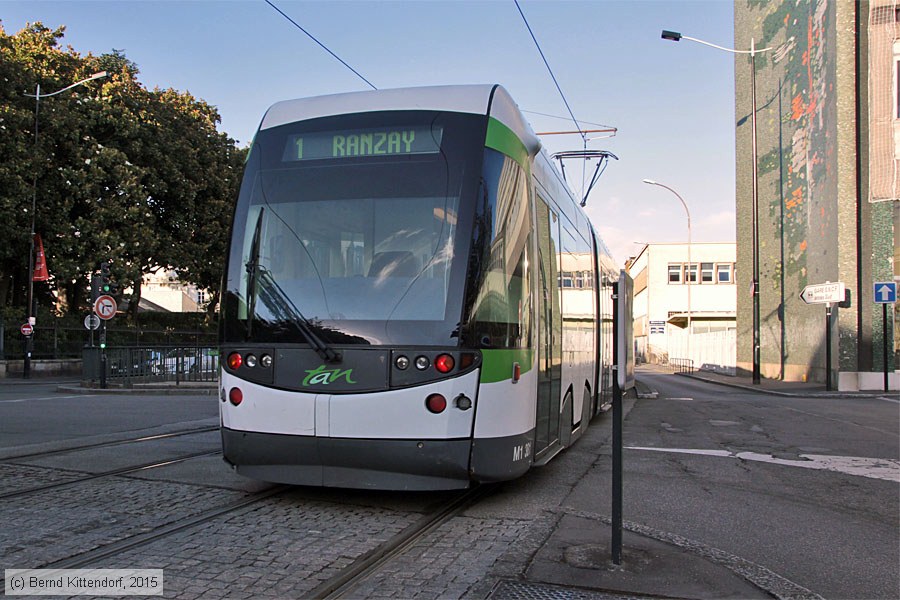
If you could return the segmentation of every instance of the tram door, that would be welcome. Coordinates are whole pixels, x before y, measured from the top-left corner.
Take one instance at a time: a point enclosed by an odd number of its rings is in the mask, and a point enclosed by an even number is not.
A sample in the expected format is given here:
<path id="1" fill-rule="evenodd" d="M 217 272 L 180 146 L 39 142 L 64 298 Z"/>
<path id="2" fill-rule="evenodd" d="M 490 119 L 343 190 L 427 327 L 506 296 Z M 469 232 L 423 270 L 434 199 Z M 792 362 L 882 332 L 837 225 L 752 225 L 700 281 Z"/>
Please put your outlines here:
<path id="1" fill-rule="evenodd" d="M 538 249 L 538 358 L 538 388 L 535 445 L 535 457 L 539 462 L 542 452 L 559 440 L 562 323 L 560 309 L 558 263 L 559 241 L 559 219 L 543 199 L 538 196 L 536 210 Z"/>

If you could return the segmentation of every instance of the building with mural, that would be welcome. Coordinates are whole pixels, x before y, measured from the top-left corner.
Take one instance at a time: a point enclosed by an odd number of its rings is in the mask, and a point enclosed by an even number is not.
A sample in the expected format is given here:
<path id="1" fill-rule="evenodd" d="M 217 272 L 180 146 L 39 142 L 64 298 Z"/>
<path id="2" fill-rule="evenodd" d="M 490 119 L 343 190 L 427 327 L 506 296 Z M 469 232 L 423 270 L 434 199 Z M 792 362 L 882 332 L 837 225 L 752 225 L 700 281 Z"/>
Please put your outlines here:
<path id="1" fill-rule="evenodd" d="M 883 321 L 881 306 L 875 303 L 874 282 L 895 281 L 898 275 L 897 251 L 900 216 L 900 5 L 883 0 L 857 2 L 838 0 L 736 0 L 735 5 L 735 49 L 755 49 L 757 120 L 759 301 L 760 368 L 763 378 L 826 381 L 826 327 L 832 327 L 832 374 L 839 390 L 880 388 L 885 356 L 891 373 L 898 368 L 894 331 L 895 306 L 891 305 L 890 318 Z M 753 367 L 753 310 L 752 287 L 753 243 L 751 58 L 736 54 L 737 282 L 738 369 L 748 373 Z M 849 308 L 835 308 L 829 326 L 824 304 L 806 304 L 799 295 L 806 286 L 841 281 L 852 294 Z M 895 388 L 900 377 L 892 373 Z M 889 352 L 882 352 L 885 337 Z"/>

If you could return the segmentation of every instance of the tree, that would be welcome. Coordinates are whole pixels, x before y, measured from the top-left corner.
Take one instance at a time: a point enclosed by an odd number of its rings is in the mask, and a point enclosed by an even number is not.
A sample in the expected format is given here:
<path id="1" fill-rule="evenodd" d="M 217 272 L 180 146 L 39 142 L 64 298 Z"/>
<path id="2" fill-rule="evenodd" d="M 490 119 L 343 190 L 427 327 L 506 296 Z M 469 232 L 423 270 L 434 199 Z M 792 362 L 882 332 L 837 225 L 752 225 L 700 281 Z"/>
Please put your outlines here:
<path id="1" fill-rule="evenodd" d="M 32 193 L 37 200 L 36 231 L 42 235 L 52 277 L 51 284 L 62 307 L 71 312 L 85 309 L 89 277 L 99 261 L 112 262 L 114 278 L 121 287 L 133 286 L 132 309 L 138 308 L 142 276 L 159 268 L 173 268 L 183 281 L 215 289 L 220 283 L 233 202 L 239 182 L 244 154 L 230 137 L 216 129 L 221 119 L 213 106 L 175 89 L 147 91 L 138 80 L 139 68 L 119 50 L 98 56 L 81 56 L 70 47 L 64 50 L 58 44 L 65 31 L 34 23 L 11 37 L 0 28 L 0 133 L 0 151 L 6 159 L 0 167 L 0 210 L 9 217 L 0 221 L 0 234 L 9 242 L 0 249 L 0 305 L 22 305 L 28 274 L 22 255 L 29 242 Z M 34 147 L 34 100 L 26 97 L 39 82 L 43 92 L 57 90 L 101 70 L 109 71 L 109 77 L 69 91 L 65 96 L 41 101 L 39 145 Z"/>

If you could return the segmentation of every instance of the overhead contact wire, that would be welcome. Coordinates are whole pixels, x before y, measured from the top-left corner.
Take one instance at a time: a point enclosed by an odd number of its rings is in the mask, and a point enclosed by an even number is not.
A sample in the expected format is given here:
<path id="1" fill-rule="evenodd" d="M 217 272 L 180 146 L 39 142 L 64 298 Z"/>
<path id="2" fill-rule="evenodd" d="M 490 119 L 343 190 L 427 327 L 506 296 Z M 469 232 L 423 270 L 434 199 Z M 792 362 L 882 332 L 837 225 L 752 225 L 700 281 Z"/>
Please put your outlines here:
<path id="1" fill-rule="evenodd" d="M 378 88 L 352 67 L 311 34 L 294 20 L 279 8 L 270 0 L 263 0 L 269 5 L 291 23 L 300 30 L 323 49 L 363 81 L 370 86 L 373 90 L 377 90 Z"/>
<path id="2" fill-rule="evenodd" d="M 532 29 L 519 4 L 518 0 L 513 0 L 516 6 L 547 69 L 567 109 L 572 120 L 586 144 L 587 140 L 585 134 L 581 132 L 581 128 L 563 92 L 559 83 L 548 62 Z"/>

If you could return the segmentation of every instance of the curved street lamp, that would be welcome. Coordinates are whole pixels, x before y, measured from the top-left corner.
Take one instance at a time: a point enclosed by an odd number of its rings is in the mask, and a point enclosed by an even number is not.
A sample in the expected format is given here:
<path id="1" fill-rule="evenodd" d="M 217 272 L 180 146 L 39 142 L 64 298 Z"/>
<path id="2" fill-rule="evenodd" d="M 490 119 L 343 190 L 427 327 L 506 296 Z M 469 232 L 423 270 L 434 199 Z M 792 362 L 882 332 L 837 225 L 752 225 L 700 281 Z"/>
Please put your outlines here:
<path id="1" fill-rule="evenodd" d="M 27 314 L 28 322 L 33 328 L 36 323 L 33 294 L 34 272 L 35 230 L 37 174 L 37 160 L 39 136 L 39 105 L 41 99 L 54 96 L 91 81 L 107 76 L 107 71 L 102 71 L 54 92 L 42 94 L 40 84 L 36 84 L 35 94 L 24 94 L 25 96 L 35 98 L 35 116 L 34 137 L 35 167 L 33 175 L 33 188 L 31 218 L 31 230 L 28 273 Z M 31 358 L 33 351 L 33 342 L 34 332 L 26 337 L 26 345 L 23 369 L 23 377 L 30 378 L 31 370 Z"/>
<path id="2" fill-rule="evenodd" d="M 676 196 L 681 203 L 686 213 L 687 219 L 687 257 L 688 267 L 686 280 L 687 290 L 687 357 L 690 361 L 691 359 L 692 314 L 691 305 L 691 294 L 693 266 L 691 260 L 691 216 L 687 205 L 683 198 L 673 189 L 666 185 L 650 179 L 642 179 L 644 183 L 661 187 L 667 190 Z"/>
<path id="3" fill-rule="evenodd" d="M 678 32 L 663 30 L 661 36 L 664 39 L 677 42 L 683 39 L 695 42 L 734 54 L 749 54 L 751 69 L 750 77 L 751 89 L 751 109 L 752 203 L 752 307 L 753 322 L 752 327 L 753 337 L 752 384 L 760 384 L 760 311 L 759 288 L 759 240 L 758 195 L 757 115 L 755 54 L 774 50 L 773 46 L 760 49 L 755 48 L 755 39 L 751 37 L 750 50 L 739 50 L 721 46 L 682 34 Z"/>

